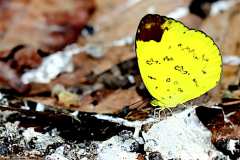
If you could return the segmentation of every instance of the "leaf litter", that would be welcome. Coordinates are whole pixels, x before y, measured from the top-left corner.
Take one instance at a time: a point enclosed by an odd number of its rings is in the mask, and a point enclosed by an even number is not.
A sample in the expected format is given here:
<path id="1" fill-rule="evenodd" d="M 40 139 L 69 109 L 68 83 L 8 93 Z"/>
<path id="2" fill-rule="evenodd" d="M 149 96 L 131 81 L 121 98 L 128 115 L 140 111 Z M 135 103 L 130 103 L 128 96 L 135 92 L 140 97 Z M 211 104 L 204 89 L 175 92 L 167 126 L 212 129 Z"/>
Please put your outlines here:
<path id="1" fill-rule="evenodd" d="M 234 35 L 226 31 L 226 25 L 218 31 L 210 26 L 218 24 L 218 20 L 230 21 L 233 30 L 237 23 L 238 4 L 229 9 L 223 8 L 225 12 L 217 12 L 215 3 L 214 13 L 206 11 L 206 18 L 199 19 L 190 23 L 204 29 L 208 33 L 220 33 L 213 37 L 223 49 L 225 63 L 222 83 L 207 95 L 189 103 L 185 105 L 201 104 L 202 106 L 195 109 L 174 109 L 172 115 L 161 120 L 148 121 L 153 117 L 154 109 L 149 104 L 149 94 L 144 87 L 140 78 L 133 52 L 132 36 L 122 32 L 121 38 L 110 30 L 118 25 L 110 21 L 99 30 L 87 27 L 85 29 L 85 38 L 79 36 L 77 44 L 73 47 L 77 51 L 72 52 L 68 48 L 60 51 L 66 44 L 76 41 L 73 34 L 80 33 L 80 29 L 84 28 L 87 21 L 84 17 L 84 26 L 79 18 L 69 22 L 73 13 L 47 13 L 47 23 L 54 24 L 51 29 L 59 31 L 50 35 L 50 39 L 46 38 L 42 40 L 56 40 L 56 42 L 45 44 L 38 41 L 24 45 L 18 43 L 11 45 L 4 41 L 5 45 L 0 57 L 3 67 L 9 70 L 10 75 L 3 72 L 3 89 L 1 89 L 1 136 L 3 140 L 1 152 L 3 156 L 10 158 L 22 157 L 28 158 L 63 159 L 111 159 L 112 153 L 119 153 L 119 159 L 140 159 L 144 157 L 149 159 L 160 158 L 158 159 L 177 158 L 187 159 L 186 157 L 198 158 L 204 155 L 205 158 L 220 159 L 235 159 L 239 157 L 238 115 L 239 95 L 239 69 L 236 63 L 230 63 L 228 55 L 233 54 L 236 62 L 238 58 L 237 36 L 233 41 L 234 50 L 227 39 Z M 36 77 L 22 82 L 20 77 L 40 68 L 45 63 L 46 59 L 59 53 L 66 61 L 57 61 L 54 66 L 46 65 L 44 70 L 48 72 L 53 66 L 60 69 L 48 78 L 44 77 L 40 78 Z M 138 10 L 143 11 L 142 6 L 149 11 L 149 2 L 140 1 L 134 4 Z M 87 2 L 84 10 L 91 15 L 94 8 L 91 2 Z M 194 18 L 193 12 L 179 17 L 184 21 L 189 17 Z M 18 29 L 12 29 L 11 33 L 3 34 L 8 39 Z M 70 35 L 59 33 L 62 26 Z M 122 13 L 121 6 L 119 10 L 114 11 L 116 15 Z M 7 19 L 5 24 L 0 27 L 6 32 Z M 7 6 L 12 3 L 4 1 L 0 3 Z M 164 139 L 174 140 L 164 145 Z M 79 8 L 83 7 L 84 2 L 79 0 Z M 199 149 L 195 147 L 197 139 L 202 139 L 198 143 Z M 187 126 L 178 125 L 174 128 L 170 126 L 180 123 Z M 105 16 L 98 13 L 97 9 L 95 17 Z M 30 2 L 29 6 L 43 2 Z M 9 12 L 4 11 L 4 15 L 12 16 Z M 113 40 L 111 43 L 104 43 L 105 40 Z M 171 8 L 179 9 L 175 6 L 167 6 Z M 183 154 L 177 155 L 176 150 Z M 70 31 L 68 26 L 76 31 Z M 7 139 L 6 134 L 12 135 Z M 104 21 L 97 21 L 99 25 Z M 136 27 L 129 27 L 130 31 Z M 111 26 L 108 32 L 107 25 Z M 166 151 L 158 148 L 164 147 Z M 211 22 L 214 17 L 216 22 Z M 127 14 L 121 16 L 127 18 Z M 55 24 L 61 26 L 55 28 Z M 58 67 L 61 63 L 65 65 Z M 114 2 L 110 2 L 114 7 Z M 105 10 L 111 12 L 109 8 Z M 20 27 L 25 26 L 20 23 Z M 125 23 L 130 26 L 135 25 Z M 189 136 L 188 140 L 183 140 Z M 60 40 L 64 37 L 65 41 Z M 223 16 L 225 18 L 216 18 Z M 159 9 L 155 8 L 151 11 Z"/>

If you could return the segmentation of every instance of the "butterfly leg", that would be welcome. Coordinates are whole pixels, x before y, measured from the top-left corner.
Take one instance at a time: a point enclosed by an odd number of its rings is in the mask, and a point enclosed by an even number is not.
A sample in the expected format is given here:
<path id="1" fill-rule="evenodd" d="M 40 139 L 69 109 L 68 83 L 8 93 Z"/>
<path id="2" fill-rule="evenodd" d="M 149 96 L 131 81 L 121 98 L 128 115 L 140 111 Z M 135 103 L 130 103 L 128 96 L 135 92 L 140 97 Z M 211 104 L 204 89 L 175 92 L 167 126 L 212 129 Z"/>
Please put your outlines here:
<path id="1" fill-rule="evenodd" d="M 169 114 L 173 115 L 173 113 L 171 109 L 169 108 L 165 108 L 171 113 Z"/>
<path id="2" fill-rule="evenodd" d="M 159 114 L 160 108 L 155 108 L 154 111 L 153 116 L 154 118 L 159 117 Z"/>
<path id="3" fill-rule="evenodd" d="M 162 108 L 159 113 L 159 120 L 161 117 L 161 112 L 165 113 L 164 114 L 164 118 L 168 117 L 167 116 L 165 110 L 165 108 Z"/>
<path id="4" fill-rule="evenodd" d="M 161 117 L 161 112 L 164 110 L 162 108 L 158 107 L 159 108 L 155 108 L 154 111 L 154 118 L 158 118 L 160 121 Z M 164 111 L 164 113 L 165 113 L 165 112 Z M 166 116 L 166 115 L 165 114 L 165 116 Z"/>
<path id="5" fill-rule="evenodd" d="M 167 115 L 165 111 L 165 108 L 162 108 L 158 107 L 160 108 L 155 108 L 154 111 L 154 117 L 159 119 L 160 121 L 161 117 L 161 114 L 163 111 L 164 117 L 167 117 Z"/>
<path id="6" fill-rule="evenodd" d="M 155 99 L 154 99 L 150 102 L 152 106 L 156 107 L 154 110 L 154 117 L 157 117 L 157 114 L 160 120 L 161 112 L 164 112 L 165 117 L 167 117 L 167 115 L 165 111 L 166 111 L 166 108 L 171 114 L 172 115 L 173 115 L 172 110 L 168 107 L 161 107 L 165 104 L 160 101 Z"/>

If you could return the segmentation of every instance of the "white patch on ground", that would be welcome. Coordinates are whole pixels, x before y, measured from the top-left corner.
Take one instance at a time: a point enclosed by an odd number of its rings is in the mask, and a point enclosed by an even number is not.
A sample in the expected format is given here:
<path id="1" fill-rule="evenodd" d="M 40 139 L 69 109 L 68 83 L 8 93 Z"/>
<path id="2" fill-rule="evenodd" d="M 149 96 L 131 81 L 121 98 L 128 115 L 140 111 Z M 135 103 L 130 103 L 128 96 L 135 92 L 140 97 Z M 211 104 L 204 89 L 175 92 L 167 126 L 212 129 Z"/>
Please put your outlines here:
<path id="1" fill-rule="evenodd" d="M 5 95 L 4 94 L 0 92 L 0 100 L 4 98 Z"/>
<path id="2" fill-rule="evenodd" d="M 120 118 L 110 116 L 106 115 L 102 115 L 98 114 L 100 115 L 93 115 L 97 118 L 102 120 L 106 120 L 112 122 L 117 123 L 124 126 L 131 127 L 135 128 L 134 136 L 133 137 L 137 138 L 141 129 L 143 125 L 153 123 L 158 121 L 157 119 L 151 118 L 147 119 L 144 121 L 130 121 Z"/>
<path id="3" fill-rule="evenodd" d="M 150 118 L 143 121 L 128 121 L 121 118 L 117 118 L 105 115 L 95 115 L 95 117 L 122 125 L 135 128 L 135 132 L 125 130 L 105 141 L 90 142 L 90 145 L 83 144 L 65 144 L 63 139 L 57 135 L 59 135 L 56 129 L 44 134 L 34 131 L 34 128 L 28 128 L 20 135 L 18 131 L 18 126 L 19 122 L 11 123 L 6 123 L 2 130 L 1 137 L 7 137 L 12 140 L 21 147 L 25 148 L 29 148 L 29 145 L 34 144 L 34 149 L 29 151 L 29 154 L 42 155 L 45 153 L 48 146 L 57 143 L 63 143 L 57 149 L 53 150 L 49 153 L 51 155 L 46 155 L 46 160 L 88 159 L 107 160 L 128 160 L 137 159 L 139 153 L 135 153 L 140 145 L 144 145 L 144 149 L 146 152 L 146 159 L 151 152 L 159 152 L 164 159 L 178 158 L 186 160 L 193 159 L 204 160 L 208 159 L 210 160 L 215 158 L 222 159 L 226 158 L 221 152 L 217 151 L 211 143 L 211 134 L 209 130 L 203 126 L 196 115 L 194 107 L 189 106 L 186 110 L 174 114 L 170 117 L 166 117 L 164 120 L 160 121 L 158 119 Z M 232 153 L 236 151 L 236 144 L 240 141 L 230 140 L 228 144 L 228 148 Z M 138 137 L 141 129 L 142 133 L 142 137 Z M 18 141 L 20 141 L 20 145 Z"/>
<path id="4" fill-rule="evenodd" d="M 48 155 L 44 158 L 46 159 L 44 160 L 68 160 L 70 159 L 65 158 L 63 154 L 62 154 L 52 153 L 54 154 Z"/>
<path id="5" fill-rule="evenodd" d="M 21 106 L 21 109 L 26 110 L 30 110 L 30 107 L 28 106 L 27 101 L 23 101 L 24 105 Z"/>
<path id="6" fill-rule="evenodd" d="M 227 149 L 233 154 L 240 151 L 238 150 L 240 149 L 235 148 L 237 147 L 235 146 L 239 144 L 239 140 L 230 139 L 228 143 Z"/>
<path id="7" fill-rule="evenodd" d="M 9 104 L 7 98 L 5 98 L 5 94 L 4 94 L 0 92 L 0 104 L 3 106 L 8 106 Z"/>
<path id="8" fill-rule="evenodd" d="M 121 46 L 130 45 L 134 43 L 134 38 L 130 36 L 126 36 L 128 37 L 124 37 L 118 40 L 114 40 L 109 46 L 109 47 L 116 46 Z"/>
<path id="9" fill-rule="evenodd" d="M 221 152 L 217 151 L 211 142 L 211 133 L 200 121 L 196 115 L 194 107 L 189 108 L 179 113 L 174 113 L 174 115 L 165 119 L 161 121 L 154 119 L 148 119 L 145 121 L 136 121 L 130 122 L 126 120 L 119 118 L 112 117 L 104 115 L 95 115 L 95 117 L 124 125 L 124 126 L 133 127 L 135 128 L 135 132 L 133 136 L 136 140 L 140 130 L 144 124 L 149 125 L 154 124 L 148 131 L 142 133 L 144 141 L 144 149 L 148 154 L 152 152 L 160 152 L 164 159 L 178 158 L 186 160 L 195 159 L 204 160 L 209 159 L 213 159 L 217 157 L 226 158 Z M 111 157 L 108 159 L 114 159 L 118 156 L 113 157 L 110 155 L 116 155 L 116 153 L 120 153 L 124 158 L 129 159 L 134 158 L 130 156 L 136 156 L 130 152 L 126 153 L 127 149 L 122 153 L 121 147 L 118 146 L 124 145 L 119 142 L 118 135 L 110 139 L 110 146 L 113 146 L 112 150 L 108 148 L 104 150 L 104 157 Z M 106 141 L 102 144 L 108 144 L 109 142 Z M 101 154 L 101 152 L 98 153 Z"/>
<path id="10" fill-rule="evenodd" d="M 147 12 L 148 14 L 152 14 L 156 13 L 156 8 L 153 6 L 151 6 L 147 8 Z"/>
<path id="11" fill-rule="evenodd" d="M 145 124 L 156 122 L 159 120 L 152 118 L 147 119 L 144 121 L 129 121 L 122 118 L 114 117 L 106 115 L 96 114 L 98 115 L 92 115 L 95 117 L 102 120 L 106 120 L 112 122 L 120 124 L 124 126 L 131 127 L 137 127 L 141 126 Z"/>
<path id="12" fill-rule="evenodd" d="M 69 114 L 72 115 L 70 116 L 77 117 L 79 113 L 79 111 L 75 110 L 77 111 L 75 111 Z"/>
<path id="13" fill-rule="evenodd" d="M 239 56 L 235 56 L 230 55 L 226 56 L 223 56 L 223 64 L 236 65 L 240 65 L 240 57 Z"/>
<path id="14" fill-rule="evenodd" d="M 167 18 L 168 17 L 176 19 L 179 19 L 189 14 L 189 10 L 187 6 L 183 7 L 180 7 L 171 12 L 167 14 Z"/>
<path id="15" fill-rule="evenodd" d="M 49 155 L 48 154 L 45 158 L 45 160 L 70 160 L 64 156 L 64 146 L 61 146 L 57 148 L 53 154 Z"/>
<path id="16" fill-rule="evenodd" d="M 72 59 L 73 55 L 78 54 L 83 52 L 95 58 L 99 58 L 103 56 L 103 51 L 102 47 L 96 44 L 87 44 L 86 46 L 80 47 L 75 44 L 74 44 L 67 46 L 63 51 L 59 51 L 44 58 L 42 63 L 38 68 L 34 69 L 28 71 L 22 75 L 21 79 L 24 84 L 27 84 L 32 82 L 43 83 L 48 83 L 53 79 L 59 74 L 65 72 L 72 72 L 73 70 L 73 66 Z"/>
<path id="17" fill-rule="evenodd" d="M 10 115 L 18 113 L 17 111 L 11 111 L 5 110 L 7 111 L 1 111 L 0 113 L 0 117 L 1 121 L 6 122 L 4 121 L 8 121 L 7 120 Z"/>
<path id="18" fill-rule="evenodd" d="M 193 108 L 189 108 L 182 112 L 174 114 L 173 116 L 166 118 L 166 119 L 154 124 L 146 133 L 144 132 L 142 133 L 145 141 L 145 145 L 144 148 L 147 153 L 157 151 L 161 153 L 164 159 L 178 158 L 186 160 L 193 159 L 197 159 L 202 160 L 211 159 L 217 156 L 224 156 L 220 152 L 216 150 L 214 146 L 211 143 L 211 132 L 204 127 L 197 117 Z"/>
<path id="19" fill-rule="evenodd" d="M 23 74 L 21 78 L 22 82 L 26 84 L 33 82 L 44 83 L 48 83 L 60 73 L 63 72 L 69 72 L 73 71 L 73 66 L 71 60 L 72 62 L 72 56 L 84 50 L 80 48 L 75 45 L 71 45 L 67 47 L 62 51 L 59 51 L 54 54 L 51 54 L 50 56 L 43 58 L 43 62 L 42 63 L 38 68 L 34 69 L 31 70 Z"/>
<path id="20" fill-rule="evenodd" d="M 127 76 L 129 82 L 132 84 L 136 82 L 135 81 L 134 76 L 130 75 Z"/>
<path id="21" fill-rule="evenodd" d="M 63 51 L 59 51 L 44 58 L 42 63 L 38 68 L 29 70 L 21 76 L 21 79 L 24 84 L 27 84 L 32 82 L 41 83 L 48 83 L 58 75 L 61 73 L 66 72 L 72 72 L 74 68 L 72 61 L 72 57 L 77 54 L 84 53 L 94 58 L 101 58 L 104 54 L 107 48 L 113 47 L 117 47 L 131 44 L 134 42 L 134 38 L 129 36 L 125 37 L 121 38 L 123 39 L 116 40 L 108 44 L 100 44 L 96 43 L 92 44 L 85 44 L 87 45 L 81 47 L 75 44 L 70 45 L 66 47 Z"/>
<path id="22" fill-rule="evenodd" d="M 100 144 L 99 143 L 98 155 L 97 160 L 133 160 L 137 159 L 138 155 L 138 153 L 132 152 L 130 152 L 130 147 L 133 142 L 134 144 L 134 140 L 133 139 L 129 139 L 126 141 L 124 141 L 122 137 L 118 136 L 115 136 L 109 139 L 110 140 L 105 141 Z"/>
<path id="23" fill-rule="evenodd" d="M 125 7 L 127 7 L 125 8 L 131 7 L 137 4 L 143 0 L 128 0 Z"/>
<path id="24" fill-rule="evenodd" d="M 85 44 L 87 45 L 83 47 L 84 50 L 86 54 L 87 54 L 94 58 L 100 58 L 104 55 L 105 51 L 103 46 L 101 45 L 103 44 L 93 43 L 94 44 L 89 43 L 87 44 Z"/>
<path id="25" fill-rule="evenodd" d="M 45 109 L 45 105 L 40 103 L 37 103 L 36 107 L 36 111 L 43 112 Z"/>
<path id="26" fill-rule="evenodd" d="M 55 133 L 53 134 L 56 134 L 56 135 L 49 135 L 49 132 L 48 132 L 44 134 L 34 131 L 34 128 L 30 127 L 31 128 L 27 128 L 22 134 L 24 137 L 26 143 L 30 143 L 28 142 L 33 141 L 35 144 L 35 148 L 44 152 L 47 148 L 50 145 L 56 143 L 63 143 L 64 141 L 64 140 Z M 55 132 L 57 131 L 52 131 Z"/>
<path id="27" fill-rule="evenodd" d="M 240 2 L 239 0 L 222 0 L 220 1 L 214 2 L 211 7 L 210 15 L 211 15 L 213 16 L 218 14 L 222 12 L 227 10 L 233 6 L 237 3 Z"/>

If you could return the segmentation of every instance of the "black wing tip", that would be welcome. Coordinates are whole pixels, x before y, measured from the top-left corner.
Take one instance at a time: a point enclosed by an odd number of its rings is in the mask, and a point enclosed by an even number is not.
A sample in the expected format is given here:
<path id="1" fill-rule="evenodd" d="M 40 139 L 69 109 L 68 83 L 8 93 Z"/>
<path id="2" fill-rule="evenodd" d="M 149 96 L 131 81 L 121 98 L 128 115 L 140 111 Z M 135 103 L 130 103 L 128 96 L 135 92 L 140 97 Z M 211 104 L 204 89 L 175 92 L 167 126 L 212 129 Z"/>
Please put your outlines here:
<path id="1" fill-rule="evenodd" d="M 136 35 L 136 40 L 147 41 L 153 40 L 159 42 L 161 40 L 162 36 L 162 35 L 164 31 L 161 26 L 165 23 L 165 21 L 164 16 L 161 16 L 157 14 L 146 14 L 141 20 L 138 27 Z"/>

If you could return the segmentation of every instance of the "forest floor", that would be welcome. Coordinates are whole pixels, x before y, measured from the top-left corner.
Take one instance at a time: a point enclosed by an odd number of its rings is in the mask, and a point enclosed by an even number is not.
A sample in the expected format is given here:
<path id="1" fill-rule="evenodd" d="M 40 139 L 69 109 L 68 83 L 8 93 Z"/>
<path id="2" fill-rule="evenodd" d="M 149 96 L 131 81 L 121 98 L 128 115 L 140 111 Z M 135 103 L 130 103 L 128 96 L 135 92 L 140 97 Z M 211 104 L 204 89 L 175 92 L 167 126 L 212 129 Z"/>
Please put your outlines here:
<path id="1" fill-rule="evenodd" d="M 240 103 L 240 72 L 239 68 L 240 60 L 240 32 L 239 28 L 240 20 L 240 0 L 210 1 L 186 0 L 94 0 L 71 0 L 67 1 L 61 0 L 23 0 L 19 1 L 11 0 L 0 0 L 0 134 L 0 151 L 1 159 L 46 159 L 50 160 L 85 159 L 136 159 L 140 160 L 171 159 L 236 159 L 240 157 L 239 109 Z M 142 81 L 137 64 L 134 42 L 138 24 L 143 16 L 148 13 L 155 13 L 179 20 L 189 27 L 201 30 L 211 36 L 220 49 L 223 61 L 221 82 L 213 89 L 204 95 L 169 111 L 158 112 L 149 103 L 151 98 Z"/>

